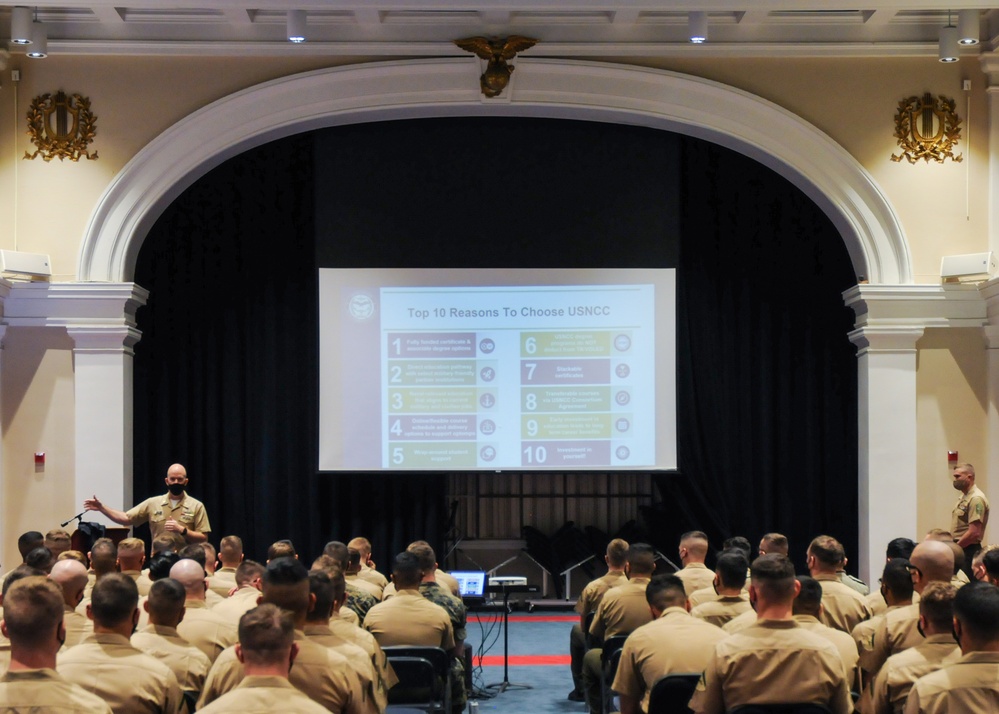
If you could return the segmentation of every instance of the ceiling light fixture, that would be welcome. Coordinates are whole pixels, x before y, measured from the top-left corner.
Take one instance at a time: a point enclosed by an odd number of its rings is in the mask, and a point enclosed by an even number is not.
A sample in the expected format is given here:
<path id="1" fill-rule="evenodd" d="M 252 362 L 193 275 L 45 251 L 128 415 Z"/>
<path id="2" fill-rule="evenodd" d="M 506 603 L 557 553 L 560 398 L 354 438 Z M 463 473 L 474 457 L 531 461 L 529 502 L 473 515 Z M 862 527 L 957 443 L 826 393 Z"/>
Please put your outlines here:
<path id="1" fill-rule="evenodd" d="M 966 46 L 975 45 L 979 44 L 980 32 L 980 14 L 978 10 L 974 9 L 967 9 L 963 10 L 959 10 L 958 21 L 958 26 L 959 44 Z"/>
<path id="2" fill-rule="evenodd" d="M 307 16 L 305 10 L 289 10 L 287 13 L 287 40 L 293 43 L 302 43 L 306 41 Z"/>
<path id="3" fill-rule="evenodd" d="M 27 51 L 26 56 L 34 59 L 38 59 L 47 57 L 47 43 L 48 35 L 46 26 L 41 22 L 35 19 L 32 24 L 32 42 Z"/>
<path id="4" fill-rule="evenodd" d="M 32 11 L 30 7 L 17 6 L 12 9 L 11 14 L 11 37 L 10 42 L 14 45 L 29 45 L 32 41 Z"/>
<path id="5" fill-rule="evenodd" d="M 706 42 L 708 34 L 708 22 L 707 13 L 702 11 L 693 11 L 688 14 L 688 27 L 689 41 L 694 44 L 701 44 Z"/>
<path id="6" fill-rule="evenodd" d="M 940 29 L 938 48 L 938 58 L 940 62 L 947 63 L 957 62 L 959 59 L 958 29 L 952 25 L 950 13 L 948 10 L 948 25 Z"/>

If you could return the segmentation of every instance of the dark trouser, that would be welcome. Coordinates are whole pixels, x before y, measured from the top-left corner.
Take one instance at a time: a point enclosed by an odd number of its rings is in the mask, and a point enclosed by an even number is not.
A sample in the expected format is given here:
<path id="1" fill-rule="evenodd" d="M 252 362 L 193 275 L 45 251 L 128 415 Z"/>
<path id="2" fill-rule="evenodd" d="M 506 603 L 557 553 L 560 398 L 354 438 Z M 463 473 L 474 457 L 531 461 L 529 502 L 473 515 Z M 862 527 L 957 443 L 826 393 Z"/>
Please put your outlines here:
<path id="1" fill-rule="evenodd" d="M 978 554 L 982 549 L 981 543 L 974 543 L 963 548 L 965 558 L 964 571 L 967 575 L 970 581 L 974 582 L 975 578 L 972 568 L 972 563 L 974 556 Z"/>
<path id="2" fill-rule="evenodd" d="M 573 625 L 570 634 L 570 656 L 571 660 L 570 665 L 574 690 L 578 692 L 583 692 L 581 675 L 582 673 L 583 660 L 586 650 L 585 638 L 580 625 L 578 623 Z"/>
<path id="3" fill-rule="evenodd" d="M 592 648 L 587 651 L 583 659 L 582 682 L 590 714 L 600 714 L 603 710 L 602 700 L 603 696 L 602 689 L 602 681 L 603 677 L 601 655 L 602 657 L 602 648 Z"/>

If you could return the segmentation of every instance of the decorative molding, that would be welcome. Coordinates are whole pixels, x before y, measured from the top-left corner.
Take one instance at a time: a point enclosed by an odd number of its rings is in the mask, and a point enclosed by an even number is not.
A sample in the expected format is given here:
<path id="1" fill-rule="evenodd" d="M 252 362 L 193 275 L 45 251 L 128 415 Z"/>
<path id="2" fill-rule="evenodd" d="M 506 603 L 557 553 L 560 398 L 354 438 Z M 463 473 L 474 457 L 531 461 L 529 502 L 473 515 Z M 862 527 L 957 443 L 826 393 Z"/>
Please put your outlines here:
<path id="1" fill-rule="evenodd" d="M 97 327 L 136 327 L 136 311 L 148 301 L 149 291 L 133 283 L 48 283 L 33 282 L 13 284 L 3 302 L 3 324 L 10 326 Z M 0 296 L 4 287 L 0 283 Z"/>
<path id="2" fill-rule="evenodd" d="M 810 123 L 769 101 L 726 85 L 673 72 L 592 62 L 527 58 L 519 60 L 516 85 L 509 88 L 510 102 L 480 102 L 475 64 L 464 60 L 413 60 L 324 69 L 274 80 L 227 96 L 191 114 L 151 141 L 117 174 L 100 199 L 87 226 L 78 263 L 78 278 L 83 281 L 127 281 L 132 278 L 136 257 L 148 230 L 171 201 L 203 174 L 237 153 L 291 134 L 328 126 L 395 119 L 455 116 L 520 116 L 615 122 L 676 131 L 712 141 L 741 152 L 777 171 L 815 200 L 839 229 L 857 272 L 873 283 L 900 284 L 912 281 L 911 258 L 899 218 L 875 181 L 851 154 Z"/>
<path id="3" fill-rule="evenodd" d="M 856 329 L 847 334 L 850 341 L 858 347 L 858 357 L 872 352 L 883 353 L 916 353 L 916 342 L 924 335 L 924 329 L 920 327 L 904 326 L 888 326 L 880 327 L 869 326 Z"/>
<path id="4" fill-rule="evenodd" d="M 134 327 L 128 326 L 90 325 L 75 325 L 66 327 L 67 334 L 74 340 L 74 354 L 85 353 L 91 354 L 104 353 L 124 353 L 128 355 L 134 354 L 132 347 L 141 339 L 141 332 Z"/>
<path id="5" fill-rule="evenodd" d="M 915 328 L 920 329 L 940 327 L 983 327 L 987 322 L 986 303 L 982 292 L 977 285 L 948 284 L 944 285 L 860 285 L 852 287 L 843 293 L 844 303 L 855 311 L 857 328 Z"/>

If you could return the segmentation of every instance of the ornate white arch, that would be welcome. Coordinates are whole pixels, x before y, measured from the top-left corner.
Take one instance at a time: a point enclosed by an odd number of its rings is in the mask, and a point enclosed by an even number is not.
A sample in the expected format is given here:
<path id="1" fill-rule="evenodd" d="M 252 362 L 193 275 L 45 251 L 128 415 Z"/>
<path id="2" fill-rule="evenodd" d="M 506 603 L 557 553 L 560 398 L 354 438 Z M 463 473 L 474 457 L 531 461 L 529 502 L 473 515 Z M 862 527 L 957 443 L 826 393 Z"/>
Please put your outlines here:
<path id="1" fill-rule="evenodd" d="M 149 143 L 120 171 L 101 198 L 86 228 L 77 274 L 81 281 L 131 281 L 138 251 L 153 223 L 176 196 L 206 172 L 234 155 L 277 138 L 320 127 L 390 119 L 470 115 L 564 118 L 622 123 L 666 129 L 711 140 L 745 154 L 776 170 L 808 194 L 837 225 L 859 276 L 864 275 L 872 284 L 912 283 L 910 254 L 899 220 L 881 190 L 863 167 L 835 141 L 803 119 L 761 98 L 716 82 L 665 71 L 589 62 L 522 58 L 506 96 L 486 101 L 478 91 L 478 64 L 468 59 L 426 60 L 377 63 L 314 71 L 267 82 L 220 99 L 180 121 Z"/>

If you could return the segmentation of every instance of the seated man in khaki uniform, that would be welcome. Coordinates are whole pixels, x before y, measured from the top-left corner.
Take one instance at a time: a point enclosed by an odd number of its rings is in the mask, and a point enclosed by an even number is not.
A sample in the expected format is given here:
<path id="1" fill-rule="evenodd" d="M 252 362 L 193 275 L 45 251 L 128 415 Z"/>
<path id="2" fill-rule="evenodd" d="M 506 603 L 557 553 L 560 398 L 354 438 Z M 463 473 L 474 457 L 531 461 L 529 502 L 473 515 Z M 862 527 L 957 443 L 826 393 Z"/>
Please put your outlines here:
<path id="1" fill-rule="evenodd" d="M 235 583 L 237 588 L 236 592 L 213 608 L 211 612 L 237 625 L 242 615 L 257 606 L 262 593 L 262 580 L 265 569 L 263 565 L 255 561 L 245 559 L 236 569 Z"/>
<path id="2" fill-rule="evenodd" d="M 174 673 L 183 691 L 199 696 L 212 662 L 203 652 L 183 638 L 177 631 L 177 626 L 184 619 L 186 594 L 182 584 L 170 578 L 164 578 L 153 583 L 148 598 L 143 605 L 149 617 L 149 624 L 133 634 L 131 638 L 132 645 L 166 664 Z"/>
<path id="3" fill-rule="evenodd" d="M 703 671 L 717 643 L 727 636 L 720 628 L 691 617 L 687 610 L 688 605 L 683 582 L 673 575 L 660 575 L 652 578 L 646 589 L 646 598 L 654 620 L 634 631 L 626 640 L 612 687 L 620 696 L 620 714 L 639 714 L 647 710 L 651 689 L 660 678 L 669 674 L 698 673 Z"/>
<path id="4" fill-rule="evenodd" d="M 210 610 L 206 602 L 207 583 L 203 566 L 194 560 L 186 558 L 178 561 L 170 570 L 170 577 L 179 582 L 186 592 L 185 615 L 177 627 L 179 635 L 203 652 L 213 663 L 223 650 L 235 644 L 237 640 L 237 628 L 232 622 Z"/>
<path id="5" fill-rule="evenodd" d="M 850 714 L 854 709 L 840 654 L 829 641 L 804 629 L 793 620 L 793 601 L 801 587 L 795 577 L 793 564 L 784 555 L 770 554 L 756 559 L 751 568 L 750 600 L 757 614 L 757 624 L 730 636 L 718 643 L 690 702 L 690 707 L 698 714 L 722 714 L 748 704 L 811 703 L 826 707 L 834 714 Z"/>
<path id="6" fill-rule="evenodd" d="M 646 543 L 633 543 L 628 550 L 626 564 L 627 582 L 609 589 L 601 600 L 591 625 L 589 633 L 595 642 L 603 643 L 606 639 L 620 635 L 627 635 L 653 620 L 646 596 L 646 588 L 655 570 L 655 551 Z M 598 714 L 601 710 L 601 668 L 602 647 L 595 647 L 588 650 L 583 658 L 582 681 L 587 703 L 592 714 Z"/>
<path id="7" fill-rule="evenodd" d="M 705 564 L 709 545 L 707 535 L 701 531 L 690 531 L 681 536 L 678 551 L 680 561 L 684 567 L 675 573 L 684 583 L 688 598 L 695 591 L 712 586 L 714 574 Z"/>
<path id="8" fill-rule="evenodd" d="M 989 583 L 975 582 L 960 588 L 954 598 L 953 628 L 963 656 L 955 662 L 917 680 L 906 703 L 905 714 L 940 714 L 962 712 L 999 712 L 999 595 L 999 588 Z"/>
<path id="9" fill-rule="evenodd" d="M 63 594 L 64 610 L 64 622 L 66 629 L 65 647 L 72 647 L 79 643 L 93 632 L 93 624 L 86 616 L 79 613 L 75 609 L 83 599 L 83 594 L 88 582 L 87 570 L 82 564 L 73 560 L 64 560 L 56 563 L 48 577 L 59 586 Z"/>
<path id="10" fill-rule="evenodd" d="M 587 627 L 587 618 L 590 613 L 595 613 L 601 599 L 609 588 L 628 582 L 625 567 L 629 544 L 624 539 L 613 539 L 608 544 L 604 558 L 609 572 L 586 585 L 577 600 L 575 611 L 580 617 L 579 623 L 573 624 L 570 633 L 570 665 L 574 688 L 568 695 L 569 701 L 585 701 L 581 680 L 582 664 L 587 648 L 586 637 L 583 629 Z"/>
<path id="11" fill-rule="evenodd" d="M 140 597 L 147 595 L 150 583 L 147 578 L 140 582 L 140 576 L 142 576 L 142 568 L 145 561 L 145 544 L 140 538 L 127 538 L 119 542 L 117 549 L 117 568 L 120 573 L 129 577 L 136 582 Z"/>
<path id="12" fill-rule="evenodd" d="M 308 572 L 303 564 L 295 558 L 279 557 L 268 562 L 263 579 L 262 604 L 273 604 L 292 615 L 295 627 L 294 640 L 300 650 L 289 676 L 290 682 L 311 699 L 331 711 L 343 714 L 372 714 L 377 711 L 375 703 L 370 699 L 365 699 L 359 679 L 343 656 L 309 640 L 304 633 L 308 612 L 315 605 L 310 596 Z M 213 665 L 198 702 L 198 710 L 237 687 L 244 679 L 245 671 L 236 654 L 235 647 L 229 647 L 221 654 Z"/>
<path id="13" fill-rule="evenodd" d="M 123 574 L 109 574 L 95 584 L 88 612 L 94 623 L 94 634 L 76 646 L 61 653 L 57 660 L 57 669 L 66 678 L 105 700 L 115 712 L 158 712 L 170 714 L 181 711 L 183 700 L 178 680 L 168 666 L 132 646 L 129 639 L 138 621 L 138 592 L 133 580 Z"/>
<path id="14" fill-rule="evenodd" d="M 264 604 L 243 615 L 239 625 L 239 642 L 234 650 L 245 674 L 239 685 L 199 711 L 209 714 L 221 714 L 225 712 L 237 712 L 278 711 L 289 714 L 321 714 L 327 711 L 324 707 L 308 698 L 287 680 L 300 648 L 294 641 L 294 623 L 291 615 L 272 604 Z"/>
<path id="15" fill-rule="evenodd" d="M 57 654 L 65 638 L 63 619 L 64 603 L 62 594 L 56 585 L 42 576 L 30 576 L 14 582 L 4 598 L 5 607 L 1 630 L 11 643 L 9 668 L 0 679 L 0 710 L 12 712 L 47 711 L 85 712 L 96 714 L 111 714 L 111 708 L 101 698 L 66 680 L 55 671 Z"/>
<path id="16" fill-rule="evenodd" d="M 793 619 L 803 628 L 828 640 L 835 646 L 841 657 L 850 688 L 860 690 L 857 683 L 858 669 L 858 652 L 853 638 L 848 634 L 837 629 L 826 626 L 821 621 L 823 595 L 821 585 L 809 576 L 796 576 L 801 588 L 793 603 Z"/>
<path id="17" fill-rule="evenodd" d="M 228 597 L 231 590 L 236 589 L 236 570 L 243 561 L 244 557 L 242 540 L 238 536 L 230 535 L 222 538 L 217 555 L 221 567 L 216 569 L 209 579 L 209 587 L 223 597 Z"/>
<path id="18" fill-rule="evenodd" d="M 748 562 L 742 552 L 733 550 L 724 552 L 718 556 L 714 576 L 713 589 L 717 594 L 716 598 L 705 602 L 691 609 L 691 615 L 720 628 L 739 615 L 752 609 L 747 597 L 742 594 L 745 585 Z"/>
<path id="19" fill-rule="evenodd" d="M 368 612 L 378 601 L 373 595 L 364 589 L 348 581 L 346 585 L 347 598 L 346 607 L 357 615 L 359 623 L 363 623 Z M 333 559 L 340 568 L 346 579 L 350 564 L 349 548 L 344 543 L 337 541 L 331 541 L 326 544 L 323 554 Z"/>
<path id="20" fill-rule="evenodd" d="M 919 605 L 919 628 L 925 638 L 922 643 L 889 657 L 879 672 L 871 690 L 869 702 L 861 701 L 865 714 L 902 714 L 911 688 L 918 679 L 946 665 L 956 661 L 961 657 L 960 649 L 953 636 L 953 601 L 957 591 L 953 585 L 941 583 L 930 583 L 924 590 Z"/>
<path id="21" fill-rule="evenodd" d="M 842 583 L 839 573 L 845 562 L 845 553 L 841 544 L 834 538 L 825 535 L 814 538 L 807 551 L 807 564 L 811 577 L 818 581 L 822 586 L 823 623 L 849 634 L 858 623 L 871 618 L 872 613 L 866 602 L 865 596 L 856 590 Z"/>
<path id="22" fill-rule="evenodd" d="M 361 554 L 361 570 L 358 576 L 376 585 L 383 591 L 389 583 L 388 579 L 382 574 L 375 569 L 375 564 L 371 557 L 372 551 L 372 547 L 370 542 L 367 538 L 359 536 L 351 539 L 347 544 L 348 548 L 356 549 Z"/>
<path id="23" fill-rule="evenodd" d="M 851 633 L 860 657 L 865 661 L 873 646 L 874 635 L 888 613 L 912 604 L 914 594 L 912 577 L 909 571 L 910 562 L 903 558 L 895 558 L 885 565 L 880 581 L 880 588 L 876 594 L 885 606 L 880 614 L 858 624 Z M 868 676 L 863 684 L 867 684 L 872 677 Z"/>

